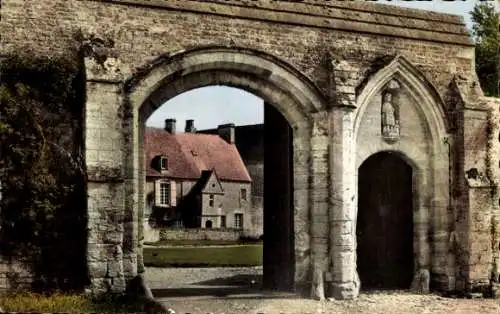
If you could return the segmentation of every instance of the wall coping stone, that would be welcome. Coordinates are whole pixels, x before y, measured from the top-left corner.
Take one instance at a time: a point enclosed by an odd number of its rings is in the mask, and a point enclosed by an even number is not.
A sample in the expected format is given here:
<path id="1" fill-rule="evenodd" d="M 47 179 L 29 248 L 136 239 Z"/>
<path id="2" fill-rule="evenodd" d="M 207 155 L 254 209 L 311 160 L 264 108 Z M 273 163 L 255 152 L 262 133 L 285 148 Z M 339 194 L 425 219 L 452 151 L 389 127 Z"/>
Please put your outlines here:
<path id="1" fill-rule="evenodd" d="M 193 0 L 85 0 L 89 1 L 106 2 L 113 4 L 143 7 L 215 15 L 285 24 L 315 27 L 399 37 L 469 46 L 474 46 L 462 18 L 454 15 L 422 10 L 410 9 L 387 5 L 379 5 L 367 3 L 353 3 L 346 1 L 330 3 L 315 1 L 299 2 L 293 1 L 277 1 L 259 0 L 245 3 L 233 0 L 211 0 L 207 1 Z"/>

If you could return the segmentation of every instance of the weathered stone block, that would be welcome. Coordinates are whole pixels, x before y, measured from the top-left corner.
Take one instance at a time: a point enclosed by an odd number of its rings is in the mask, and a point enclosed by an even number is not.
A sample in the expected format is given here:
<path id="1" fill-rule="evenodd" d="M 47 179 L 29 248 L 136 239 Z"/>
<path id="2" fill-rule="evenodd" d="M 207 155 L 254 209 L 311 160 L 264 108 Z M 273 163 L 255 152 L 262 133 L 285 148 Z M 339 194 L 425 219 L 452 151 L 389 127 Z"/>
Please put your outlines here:
<path id="1" fill-rule="evenodd" d="M 98 165 L 100 166 L 95 166 L 88 169 L 87 170 L 88 177 L 89 181 L 98 182 L 119 182 L 123 181 L 123 172 L 121 167 L 110 167 L 104 166 Z"/>
<path id="2" fill-rule="evenodd" d="M 351 300 L 356 298 L 359 294 L 359 284 L 358 284 L 354 282 L 350 282 L 346 283 L 332 283 L 331 286 L 332 296 L 334 299 L 341 300 Z"/>
<path id="3" fill-rule="evenodd" d="M 107 271 L 106 276 L 112 278 L 119 277 L 123 277 L 123 266 L 121 261 L 120 260 L 116 261 L 108 261 L 107 264 Z"/>
<path id="4" fill-rule="evenodd" d="M 329 145 L 328 136 L 318 136 L 320 135 L 312 137 L 311 140 L 311 147 L 313 151 L 324 151 L 328 149 L 328 143 Z"/>
<path id="5" fill-rule="evenodd" d="M 103 238 L 103 242 L 109 244 L 121 244 L 123 239 L 123 233 L 121 232 L 114 231 L 110 231 L 105 233 Z M 114 229 L 115 227 L 114 225 L 110 225 L 109 227 Z"/>
<path id="6" fill-rule="evenodd" d="M 315 202 L 319 203 L 326 202 L 326 201 L 328 198 L 328 194 L 329 194 L 327 189 L 323 189 L 319 188 L 315 189 L 313 187 L 312 192 L 312 200 Z"/>
<path id="7" fill-rule="evenodd" d="M 344 221 L 333 221 L 331 222 L 332 230 L 336 234 L 345 235 L 349 235 L 353 234 L 354 230 L 354 226 L 353 221 L 348 221 L 342 220 Z"/>
<path id="8" fill-rule="evenodd" d="M 331 254 L 333 263 L 332 269 L 333 279 L 334 282 L 348 282 L 353 280 L 356 267 L 355 253 L 351 250 L 342 250 L 341 252 L 342 247 L 335 247 L 340 251 L 335 251 Z"/>
<path id="9" fill-rule="evenodd" d="M 315 238 L 328 238 L 329 234 L 328 216 L 314 216 L 313 219 L 312 223 L 311 236 Z"/>
<path id="10" fill-rule="evenodd" d="M 341 247 L 338 249 L 347 250 L 351 250 L 354 246 L 354 236 L 350 234 L 339 234 L 335 236 L 333 236 L 333 241 L 332 241 L 334 246 Z"/>
<path id="11" fill-rule="evenodd" d="M 96 261 L 94 262 L 90 262 L 88 263 L 89 273 L 91 277 L 100 278 L 102 278 L 106 276 L 107 272 L 107 262 L 105 261 Z"/>
<path id="12" fill-rule="evenodd" d="M 87 246 L 87 261 L 89 262 L 93 262 L 106 261 L 108 256 L 108 252 L 110 251 L 110 245 L 108 244 L 96 243 L 88 243 Z"/>
<path id="13" fill-rule="evenodd" d="M 137 274 L 137 255 L 134 253 L 127 253 L 123 255 L 123 270 L 125 277 L 125 278 L 129 279 L 135 277 Z"/>

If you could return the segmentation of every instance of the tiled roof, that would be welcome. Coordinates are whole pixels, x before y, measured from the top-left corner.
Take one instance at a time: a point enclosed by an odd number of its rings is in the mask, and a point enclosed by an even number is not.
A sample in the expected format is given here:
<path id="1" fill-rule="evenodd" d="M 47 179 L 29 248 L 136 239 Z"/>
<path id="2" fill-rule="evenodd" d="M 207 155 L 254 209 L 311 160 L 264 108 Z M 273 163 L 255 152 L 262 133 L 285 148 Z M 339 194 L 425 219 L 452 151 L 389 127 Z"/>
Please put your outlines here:
<path id="1" fill-rule="evenodd" d="M 171 134 L 163 129 L 155 128 L 146 128 L 145 141 L 145 159 L 147 172 L 147 176 L 166 177 L 173 178 L 192 179 L 197 180 L 201 175 L 204 170 L 215 170 L 220 180 L 251 182 L 251 179 L 245 166 L 235 145 L 229 144 L 217 135 L 208 134 L 186 133 L 181 133 Z M 153 158 L 160 155 L 168 157 L 168 170 L 161 173 L 151 167 Z"/>

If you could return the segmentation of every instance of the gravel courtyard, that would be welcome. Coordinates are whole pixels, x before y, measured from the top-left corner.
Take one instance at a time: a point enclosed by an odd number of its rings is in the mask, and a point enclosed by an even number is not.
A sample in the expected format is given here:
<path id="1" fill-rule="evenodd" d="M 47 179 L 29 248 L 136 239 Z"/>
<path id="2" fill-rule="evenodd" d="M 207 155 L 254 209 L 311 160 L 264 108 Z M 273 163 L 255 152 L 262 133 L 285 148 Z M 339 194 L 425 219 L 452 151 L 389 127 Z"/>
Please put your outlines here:
<path id="1" fill-rule="evenodd" d="M 146 278 L 156 298 L 178 314 L 182 313 L 249 314 L 268 313 L 272 314 L 339 313 L 385 314 L 396 313 L 478 313 L 483 314 L 500 313 L 500 300 L 486 299 L 454 299 L 441 297 L 437 295 L 422 295 L 414 294 L 404 291 L 391 291 L 362 293 L 358 299 L 353 301 L 316 301 L 302 298 L 296 294 L 275 293 L 263 293 L 260 289 L 260 283 L 262 272 L 262 267 L 242 267 L 238 268 L 146 268 Z"/>

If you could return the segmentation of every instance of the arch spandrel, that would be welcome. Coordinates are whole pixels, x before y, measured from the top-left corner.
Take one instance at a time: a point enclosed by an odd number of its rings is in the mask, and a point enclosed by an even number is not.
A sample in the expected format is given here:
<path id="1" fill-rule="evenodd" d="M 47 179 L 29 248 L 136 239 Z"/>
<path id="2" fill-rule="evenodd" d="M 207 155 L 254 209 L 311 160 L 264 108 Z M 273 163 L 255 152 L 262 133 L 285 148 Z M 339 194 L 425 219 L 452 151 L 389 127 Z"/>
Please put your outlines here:
<path id="1" fill-rule="evenodd" d="M 217 84 L 233 86 L 247 90 L 265 99 L 270 98 L 267 94 L 272 93 L 273 89 L 266 90 L 265 85 L 274 85 L 275 89 L 287 94 L 287 98 L 298 104 L 303 115 L 308 116 L 312 113 L 325 110 L 326 98 L 316 85 L 307 77 L 291 65 L 277 57 L 258 51 L 244 48 L 232 47 L 203 47 L 159 57 L 138 70 L 135 75 L 126 80 L 124 87 L 133 106 L 137 110 L 148 101 L 152 101 L 157 105 L 166 101 L 172 96 L 167 93 L 162 94 L 161 89 L 180 78 L 195 74 L 197 75 L 217 72 L 226 72 L 227 76 L 233 76 L 225 81 L 220 77 L 209 79 L 204 83 L 200 83 L 192 88 Z M 260 88 L 253 88 L 251 84 L 244 83 L 246 77 L 259 82 Z M 287 117 L 286 104 L 272 104 L 276 106 L 282 105 L 278 109 Z M 187 91 L 178 89 L 177 94 Z M 234 78 L 239 78 L 240 82 Z"/>
<path id="2" fill-rule="evenodd" d="M 445 106 L 443 100 L 432 83 L 428 81 L 424 74 L 413 65 L 404 57 L 399 55 L 395 57 L 393 61 L 373 75 L 361 89 L 356 99 L 357 109 L 354 122 L 354 131 L 355 138 L 357 138 L 362 119 L 367 108 L 372 102 L 375 97 L 393 80 L 397 81 L 401 85 L 400 87 L 411 99 L 416 107 L 420 112 L 428 127 L 434 144 L 438 143 L 446 134 L 450 126 L 449 120 L 446 115 Z"/>

